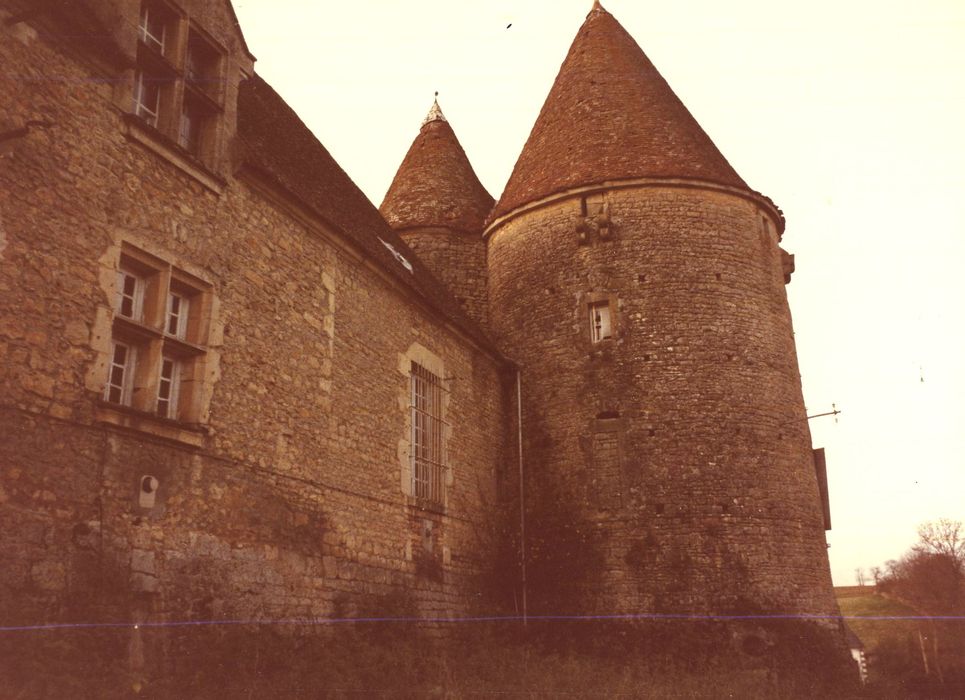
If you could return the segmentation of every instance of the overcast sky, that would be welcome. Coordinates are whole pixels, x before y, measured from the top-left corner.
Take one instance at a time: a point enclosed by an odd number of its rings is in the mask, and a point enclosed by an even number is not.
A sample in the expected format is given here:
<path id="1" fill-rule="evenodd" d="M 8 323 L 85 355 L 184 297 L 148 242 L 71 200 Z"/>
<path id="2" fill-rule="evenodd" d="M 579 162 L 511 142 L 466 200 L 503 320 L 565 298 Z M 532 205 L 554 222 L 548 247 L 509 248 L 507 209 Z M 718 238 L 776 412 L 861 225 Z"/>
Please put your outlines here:
<path id="1" fill-rule="evenodd" d="M 816 0 L 806 5 L 760 0 L 654 2 L 611 0 L 603 3 L 637 41 L 741 176 L 781 206 L 788 220 L 783 246 L 796 256 L 797 270 L 789 289 L 806 402 L 811 415 L 840 408 L 841 416 L 810 421 L 815 445 L 827 448 L 833 527 L 828 535 L 833 578 L 839 586 L 853 582 L 855 567 L 869 568 L 901 555 L 915 541 L 917 524 L 941 516 L 965 520 L 965 121 L 965 4 L 959 0 Z M 258 72 L 280 92 L 370 199 L 378 206 L 438 90 L 441 105 L 484 185 L 498 198 L 570 44 L 590 8 L 592 0 L 344 0 L 234 0 Z"/>

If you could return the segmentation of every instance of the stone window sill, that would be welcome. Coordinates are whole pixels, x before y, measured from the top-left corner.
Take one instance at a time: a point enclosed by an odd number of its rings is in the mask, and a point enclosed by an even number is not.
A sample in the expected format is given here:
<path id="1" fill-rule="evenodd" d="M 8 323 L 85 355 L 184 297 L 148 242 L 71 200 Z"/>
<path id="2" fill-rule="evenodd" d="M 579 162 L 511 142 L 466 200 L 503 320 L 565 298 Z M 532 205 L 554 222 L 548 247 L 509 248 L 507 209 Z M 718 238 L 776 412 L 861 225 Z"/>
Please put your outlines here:
<path id="1" fill-rule="evenodd" d="M 145 433 L 195 447 L 202 447 L 208 432 L 204 426 L 159 417 L 155 415 L 129 407 L 111 403 L 100 398 L 95 408 L 95 418 L 98 422 Z"/>
<path id="2" fill-rule="evenodd" d="M 226 181 L 209 169 L 166 136 L 147 124 L 140 118 L 132 114 L 124 114 L 123 119 L 124 127 L 123 132 L 126 137 L 141 144 L 146 148 L 167 161 L 214 193 L 220 195 L 224 192 Z"/>
<path id="3" fill-rule="evenodd" d="M 416 510 L 435 513 L 445 515 L 446 509 L 444 504 L 419 498 L 406 494 L 405 496 L 406 502 L 406 506 L 411 509 Z"/>

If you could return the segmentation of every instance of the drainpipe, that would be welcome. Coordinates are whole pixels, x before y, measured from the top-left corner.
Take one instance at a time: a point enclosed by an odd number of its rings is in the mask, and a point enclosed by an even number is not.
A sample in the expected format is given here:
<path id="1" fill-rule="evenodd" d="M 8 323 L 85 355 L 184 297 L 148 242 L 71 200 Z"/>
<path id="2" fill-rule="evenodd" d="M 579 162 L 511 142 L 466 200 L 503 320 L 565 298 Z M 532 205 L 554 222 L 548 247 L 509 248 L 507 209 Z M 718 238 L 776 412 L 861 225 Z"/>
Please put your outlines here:
<path id="1" fill-rule="evenodd" d="M 524 627 L 528 624 L 527 600 L 526 551 L 525 529 L 524 490 L 524 473 L 522 431 L 521 388 L 521 371 L 517 369 L 516 377 L 517 409 L 517 423 L 518 433 L 517 437 L 518 451 L 519 481 L 520 515 L 521 572 L 522 576 L 522 615 Z"/>

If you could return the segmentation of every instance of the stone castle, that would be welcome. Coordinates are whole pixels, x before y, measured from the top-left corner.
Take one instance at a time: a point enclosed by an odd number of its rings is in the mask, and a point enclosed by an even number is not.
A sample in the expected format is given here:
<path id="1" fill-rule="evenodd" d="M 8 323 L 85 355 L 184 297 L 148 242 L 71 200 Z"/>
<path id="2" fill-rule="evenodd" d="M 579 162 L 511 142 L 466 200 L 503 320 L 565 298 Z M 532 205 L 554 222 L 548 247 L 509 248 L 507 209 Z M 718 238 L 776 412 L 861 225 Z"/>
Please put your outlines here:
<path id="1" fill-rule="evenodd" d="M 375 208 L 274 90 L 259 77 L 228 0 L 1 0 L 0 34 L 0 387 L 0 617 L 9 625 L 76 620 L 101 621 L 319 618 L 373 611 L 386 596 L 404 595 L 420 616 L 770 612 L 835 616 L 824 532 L 827 516 L 804 408 L 786 291 L 794 261 L 780 246 L 785 221 L 777 206 L 743 182 L 618 21 L 597 3 L 581 26 L 499 201 L 484 190 L 438 104 L 433 105 L 380 208 Z"/>

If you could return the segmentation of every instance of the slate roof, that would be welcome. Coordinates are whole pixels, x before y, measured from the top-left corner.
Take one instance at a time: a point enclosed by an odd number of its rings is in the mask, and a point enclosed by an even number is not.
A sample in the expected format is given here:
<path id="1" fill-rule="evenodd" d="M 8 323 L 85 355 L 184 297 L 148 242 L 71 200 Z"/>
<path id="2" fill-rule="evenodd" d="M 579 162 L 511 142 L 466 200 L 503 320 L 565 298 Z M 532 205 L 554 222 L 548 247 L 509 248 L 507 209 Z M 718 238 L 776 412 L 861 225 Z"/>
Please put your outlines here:
<path id="1" fill-rule="evenodd" d="M 493 346 L 479 326 L 465 315 L 458 303 L 418 259 L 415 254 L 388 225 L 374 206 L 294 112 L 269 84 L 257 75 L 241 84 L 238 100 L 238 135 L 244 149 L 244 164 L 294 196 L 399 281 L 478 342 L 495 353 Z M 385 244 L 389 245 L 406 260 L 411 269 L 397 259 Z"/>
<path id="2" fill-rule="evenodd" d="M 453 130 L 435 102 L 395 176 L 380 207 L 381 212 L 389 224 L 396 230 L 420 226 L 436 226 L 474 233 L 481 233 L 486 217 L 493 207 L 494 199 L 481 184 Z"/>
<path id="3" fill-rule="evenodd" d="M 503 193 L 490 219 L 495 219 L 527 203 L 570 188 L 607 181 L 643 177 L 694 178 L 746 189 L 747 187 L 633 39 L 612 15 L 596 3 L 574 40 Z"/>

